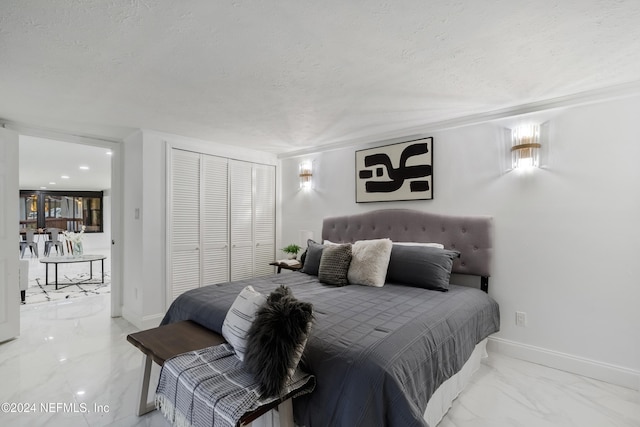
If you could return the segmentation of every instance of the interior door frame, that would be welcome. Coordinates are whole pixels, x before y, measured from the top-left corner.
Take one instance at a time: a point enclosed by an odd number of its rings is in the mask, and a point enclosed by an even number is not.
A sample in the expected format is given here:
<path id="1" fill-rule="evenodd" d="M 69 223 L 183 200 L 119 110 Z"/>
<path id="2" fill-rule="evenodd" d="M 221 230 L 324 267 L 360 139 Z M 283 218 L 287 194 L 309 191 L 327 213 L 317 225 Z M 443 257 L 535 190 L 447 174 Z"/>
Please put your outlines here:
<path id="1" fill-rule="evenodd" d="M 124 215 L 123 204 L 123 187 L 124 153 L 122 140 L 111 139 L 77 135 L 5 121 L 3 123 L 6 128 L 14 131 L 21 135 L 37 137 L 104 148 L 112 151 L 111 162 L 111 244 L 111 317 L 118 317 L 122 316 L 123 294 L 123 258 L 124 246 L 123 221 Z"/>
<path id="2" fill-rule="evenodd" d="M 0 214 L 0 280 L 4 282 L 0 287 L 0 343 L 20 336 L 20 310 L 18 260 L 16 232 L 18 228 L 18 170 L 17 161 L 19 157 L 19 138 L 17 133 L 9 129 L 1 129 L 0 144 L 0 152 L 3 156 L 0 160 L 0 197 L 3 203 Z"/>

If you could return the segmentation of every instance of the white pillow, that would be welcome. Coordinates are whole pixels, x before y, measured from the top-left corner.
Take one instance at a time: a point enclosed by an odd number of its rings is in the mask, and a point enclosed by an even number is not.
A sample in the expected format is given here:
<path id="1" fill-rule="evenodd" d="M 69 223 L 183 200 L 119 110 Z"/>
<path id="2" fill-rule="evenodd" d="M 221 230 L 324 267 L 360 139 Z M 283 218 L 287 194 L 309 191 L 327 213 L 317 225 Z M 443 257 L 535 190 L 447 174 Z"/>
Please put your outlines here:
<path id="1" fill-rule="evenodd" d="M 337 243 L 329 241 L 330 240 L 324 240 L 323 243 L 323 245 L 339 245 L 342 243 Z"/>
<path id="2" fill-rule="evenodd" d="M 403 246 L 418 246 L 433 247 L 441 249 L 444 249 L 444 245 L 439 243 L 430 243 L 410 242 L 393 242 L 393 244 Z"/>
<path id="3" fill-rule="evenodd" d="M 433 243 L 411 242 L 395 242 L 394 240 L 393 244 L 403 246 L 418 246 L 433 247 L 441 249 L 444 249 L 444 245 L 439 243 Z M 323 244 L 326 245 L 338 245 L 341 243 L 335 243 L 328 240 L 324 240 Z"/>
<path id="4" fill-rule="evenodd" d="M 357 241 L 352 245 L 352 259 L 347 276 L 350 284 L 355 284 L 379 287 L 384 285 L 393 244 L 390 239 L 376 239 Z"/>
<path id="5" fill-rule="evenodd" d="M 266 297 L 259 292 L 255 291 L 253 287 L 249 285 L 242 290 L 235 300 L 228 312 L 223 323 L 222 330 L 222 335 L 233 348 L 239 359 L 243 361 L 247 346 L 247 334 L 254 320 L 257 311 L 266 301 Z"/>

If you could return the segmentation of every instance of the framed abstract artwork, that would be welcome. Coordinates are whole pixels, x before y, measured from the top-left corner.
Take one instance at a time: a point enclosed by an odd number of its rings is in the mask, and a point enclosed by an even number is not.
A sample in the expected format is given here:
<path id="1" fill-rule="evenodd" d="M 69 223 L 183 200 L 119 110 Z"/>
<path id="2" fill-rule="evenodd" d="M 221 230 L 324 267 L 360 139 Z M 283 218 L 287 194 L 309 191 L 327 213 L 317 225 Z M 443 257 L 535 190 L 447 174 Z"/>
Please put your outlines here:
<path id="1" fill-rule="evenodd" d="M 433 199 L 433 138 L 429 137 L 375 148 L 356 151 L 356 203 L 389 201 L 424 200 Z"/>

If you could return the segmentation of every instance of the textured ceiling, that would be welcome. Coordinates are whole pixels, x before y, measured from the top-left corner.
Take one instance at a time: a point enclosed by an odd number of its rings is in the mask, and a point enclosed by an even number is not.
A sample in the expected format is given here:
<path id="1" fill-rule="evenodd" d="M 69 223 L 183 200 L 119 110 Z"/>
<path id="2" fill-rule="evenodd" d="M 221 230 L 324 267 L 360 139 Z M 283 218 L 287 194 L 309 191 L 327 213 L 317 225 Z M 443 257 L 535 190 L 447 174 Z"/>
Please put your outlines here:
<path id="1" fill-rule="evenodd" d="M 357 138 L 365 138 L 464 116 L 640 80 L 640 1 L 604 0 L 381 1 L 265 1 L 43 0 L 2 0 L 0 15 L 0 119 L 81 134 L 121 138 L 139 127 L 279 153 Z"/>

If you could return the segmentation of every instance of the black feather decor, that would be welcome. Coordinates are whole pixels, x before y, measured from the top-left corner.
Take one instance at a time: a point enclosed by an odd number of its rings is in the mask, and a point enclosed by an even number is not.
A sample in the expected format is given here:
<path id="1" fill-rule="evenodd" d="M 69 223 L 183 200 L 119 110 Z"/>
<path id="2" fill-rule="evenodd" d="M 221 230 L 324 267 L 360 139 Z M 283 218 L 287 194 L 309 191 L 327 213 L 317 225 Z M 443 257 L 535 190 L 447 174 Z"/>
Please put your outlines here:
<path id="1" fill-rule="evenodd" d="M 281 285 L 268 296 L 267 300 L 258 310 L 247 337 L 247 349 L 244 359 L 244 365 L 255 377 L 260 386 L 261 397 L 279 396 L 298 365 L 308 337 L 313 319 L 313 308 L 312 304 L 300 301 L 295 298 L 288 287 Z"/>

